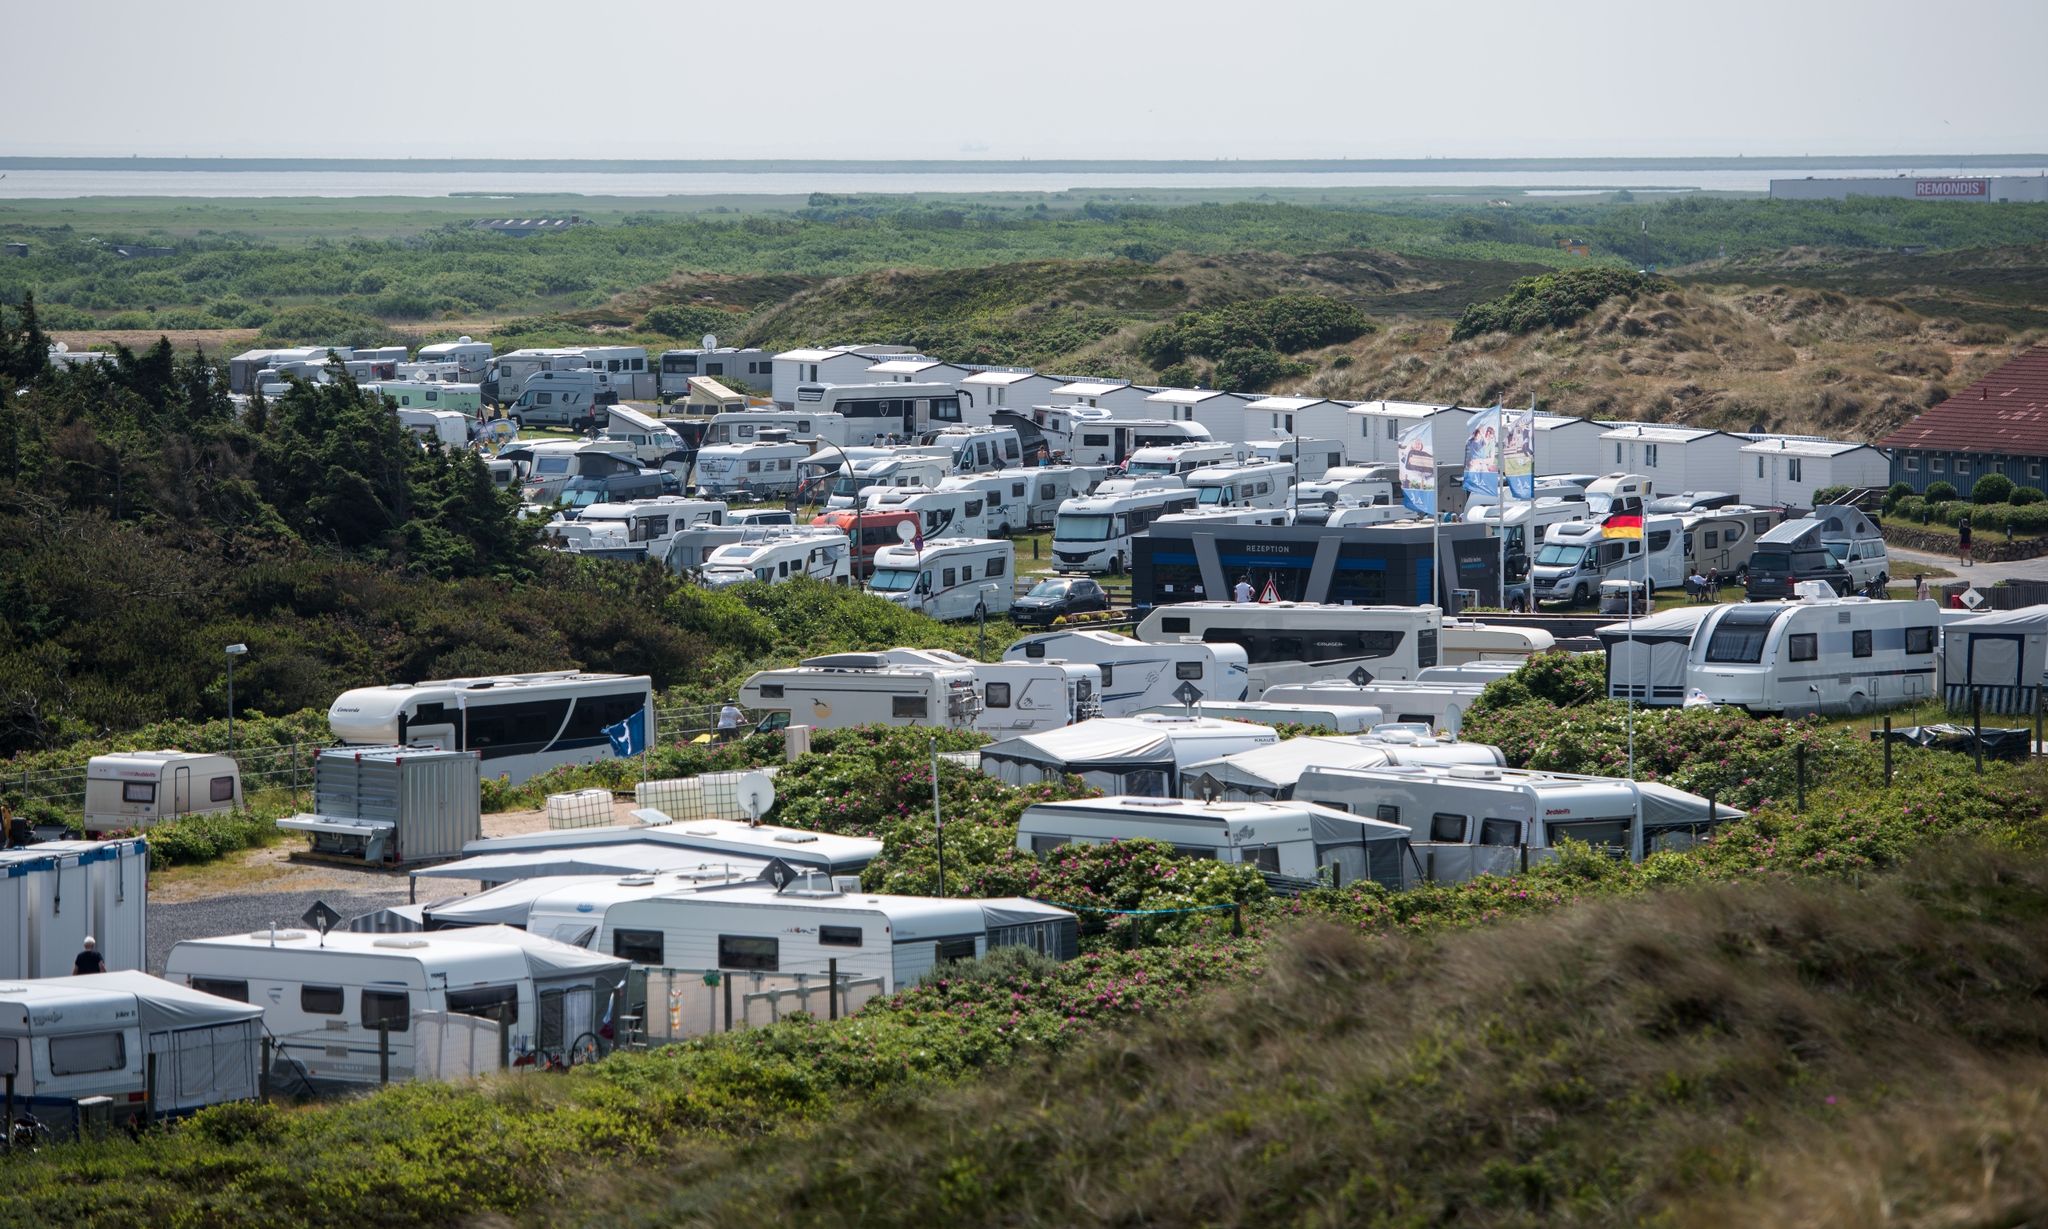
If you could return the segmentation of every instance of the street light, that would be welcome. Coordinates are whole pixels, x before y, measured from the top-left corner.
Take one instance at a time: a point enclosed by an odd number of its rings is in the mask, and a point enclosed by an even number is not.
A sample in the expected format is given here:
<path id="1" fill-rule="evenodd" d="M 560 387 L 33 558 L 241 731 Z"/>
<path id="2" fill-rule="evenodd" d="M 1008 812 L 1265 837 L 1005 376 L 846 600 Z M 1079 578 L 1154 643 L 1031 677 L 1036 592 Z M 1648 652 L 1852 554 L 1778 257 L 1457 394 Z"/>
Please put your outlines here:
<path id="1" fill-rule="evenodd" d="M 851 553 L 855 583 L 859 584 L 863 581 L 862 570 L 862 511 L 859 491 L 856 487 L 853 496 L 854 530 Z M 800 436 L 792 437 L 793 442 L 830 448 L 837 452 L 841 460 L 843 473 L 849 478 L 853 478 L 850 458 L 842 446 L 814 435 L 807 437 Z M 828 499 L 820 503 L 829 508 L 829 488 Z"/>
<path id="2" fill-rule="evenodd" d="M 248 646 L 242 642 L 225 646 L 227 673 L 227 710 L 229 754 L 232 758 L 234 752 L 234 667 L 236 658 L 248 652 Z"/>

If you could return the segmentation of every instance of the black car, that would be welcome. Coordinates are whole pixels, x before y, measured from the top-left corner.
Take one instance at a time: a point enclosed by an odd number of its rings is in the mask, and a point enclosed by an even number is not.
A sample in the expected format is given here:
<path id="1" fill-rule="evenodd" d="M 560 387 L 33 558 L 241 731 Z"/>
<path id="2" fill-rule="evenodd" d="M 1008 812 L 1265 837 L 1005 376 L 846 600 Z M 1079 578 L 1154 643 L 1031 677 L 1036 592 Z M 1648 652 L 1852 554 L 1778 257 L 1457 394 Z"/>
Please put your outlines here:
<path id="1" fill-rule="evenodd" d="M 1853 582 L 1846 568 L 1830 551 L 1819 547 L 1768 545 L 1759 543 L 1748 562 L 1746 596 L 1751 600 L 1791 599 L 1797 597 L 1796 584 L 1803 581 L 1826 581 L 1837 596 L 1853 592 Z"/>
<path id="2" fill-rule="evenodd" d="M 1028 593 L 1015 601 L 1009 615 L 1016 624 L 1049 626 L 1058 618 L 1093 611 L 1106 611 L 1111 607 L 1108 595 L 1096 581 L 1086 578 L 1049 578 L 1038 582 Z"/>

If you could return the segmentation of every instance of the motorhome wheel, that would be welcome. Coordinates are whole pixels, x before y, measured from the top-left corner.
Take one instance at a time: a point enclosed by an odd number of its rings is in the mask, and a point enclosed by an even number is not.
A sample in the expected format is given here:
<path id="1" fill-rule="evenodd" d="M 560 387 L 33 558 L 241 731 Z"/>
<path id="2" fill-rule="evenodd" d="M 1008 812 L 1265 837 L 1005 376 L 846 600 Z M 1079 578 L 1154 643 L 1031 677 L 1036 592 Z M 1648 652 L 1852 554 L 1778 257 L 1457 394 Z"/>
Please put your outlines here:
<path id="1" fill-rule="evenodd" d="M 1574 605 L 1584 605 L 1588 599 L 1588 588 L 1583 582 L 1574 587 L 1572 600 Z"/>
<path id="2" fill-rule="evenodd" d="M 508 416 L 515 429 L 523 429 L 523 418 L 517 414 L 513 414 Z"/>
<path id="3" fill-rule="evenodd" d="M 1121 575 L 1123 571 L 1123 558 L 1120 552 L 1113 555 L 1110 562 L 1109 571 L 1111 575 Z"/>
<path id="4" fill-rule="evenodd" d="M 1871 705 L 1867 696 L 1861 692 L 1855 692 L 1848 698 L 1848 710 L 1851 715 L 1859 716 L 1867 714 L 1871 710 Z"/>

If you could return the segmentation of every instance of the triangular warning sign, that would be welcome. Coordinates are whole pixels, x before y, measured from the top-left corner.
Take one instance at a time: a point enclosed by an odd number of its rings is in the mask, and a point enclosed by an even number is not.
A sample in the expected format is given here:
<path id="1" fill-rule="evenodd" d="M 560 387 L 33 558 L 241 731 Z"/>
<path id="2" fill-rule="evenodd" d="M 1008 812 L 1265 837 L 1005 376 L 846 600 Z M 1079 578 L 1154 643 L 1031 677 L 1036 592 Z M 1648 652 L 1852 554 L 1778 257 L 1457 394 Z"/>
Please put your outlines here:
<path id="1" fill-rule="evenodd" d="M 1276 603 L 1280 600 L 1275 579 L 1269 578 L 1258 599 L 1261 604 L 1269 604 Z"/>

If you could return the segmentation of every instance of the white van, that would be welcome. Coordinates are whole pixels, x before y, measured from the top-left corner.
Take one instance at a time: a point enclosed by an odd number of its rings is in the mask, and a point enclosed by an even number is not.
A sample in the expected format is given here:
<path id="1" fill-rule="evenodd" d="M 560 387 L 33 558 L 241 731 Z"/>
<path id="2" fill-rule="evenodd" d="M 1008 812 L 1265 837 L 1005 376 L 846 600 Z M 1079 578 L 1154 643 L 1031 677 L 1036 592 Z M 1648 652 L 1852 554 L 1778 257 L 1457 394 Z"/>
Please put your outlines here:
<path id="1" fill-rule="evenodd" d="M 237 762 L 224 755 L 164 750 L 94 756 L 88 760 L 84 804 L 84 825 L 89 834 L 105 831 L 142 831 L 165 819 L 235 810 L 244 803 Z"/>
<path id="2" fill-rule="evenodd" d="M 1209 466 L 1187 472 L 1183 479 L 1189 489 L 1196 492 L 1199 507 L 1206 510 L 1233 508 L 1240 509 L 1273 509 L 1287 507 L 1291 494 L 1291 464 L 1277 462 L 1255 462 L 1251 463 Z"/>
<path id="3" fill-rule="evenodd" d="M 929 443 L 947 448 L 952 458 L 951 472 L 958 474 L 978 473 L 1017 467 L 1022 464 L 1022 449 L 1017 430 L 1009 427 L 978 427 L 954 426 L 941 429 L 928 437 Z"/>
<path id="4" fill-rule="evenodd" d="M 1847 505 L 1821 505 L 1814 510 L 1810 519 L 1820 522 L 1822 544 L 1841 561 L 1853 584 L 1859 589 L 1888 583 L 1890 578 L 1888 552 L 1881 530 L 1860 509 Z"/>
<path id="5" fill-rule="evenodd" d="M 1593 518 L 1597 520 L 1619 510 L 1631 510 L 1647 512 L 1649 502 L 1654 498 L 1654 481 L 1639 475 L 1614 472 L 1596 479 L 1585 485 L 1584 496 Z"/>
<path id="6" fill-rule="evenodd" d="M 523 391 L 507 408 L 506 417 L 519 426 L 557 426 L 579 431 L 591 429 L 602 421 L 606 405 L 616 400 L 618 396 L 605 372 L 582 370 L 536 372 L 529 378 Z"/>
<path id="7" fill-rule="evenodd" d="M 1007 541 L 980 539 L 946 539 L 927 542 L 922 552 L 909 544 L 882 547 L 876 554 L 876 566 L 866 590 L 893 603 L 943 621 L 1002 616 L 1010 610 L 1014 597 L 1014 547 Z"/>
<path id="8" fill-rule="evenodd" d="M 1605 538 L 1601 519 L 1552 525 L 1530 571 L 1530 581 L 1536 600 L 1557 600 L 1583 604 L 1599 594 L 1601 582 L 1612 579 L 1635 582 L 1647 581 L 1650 589 L 1681 587 L 1685 579 L 1684 529 L 1680 517 L 1669 515 L 1646 515 L 1642 539 Z"/>
<path id="9" fill-rule="evenodd" d="M 1056 514 L 1052 540 L 1052 570 L 1061 573 L 1077 572 L 1123 574 L 1133 553 L 1133 539 L 1166 513 L 1193 510 L 1197 505 L 1197 493 L 1182 488 L 1115 495 L 1093 495 L 1064 502 Z"/>

